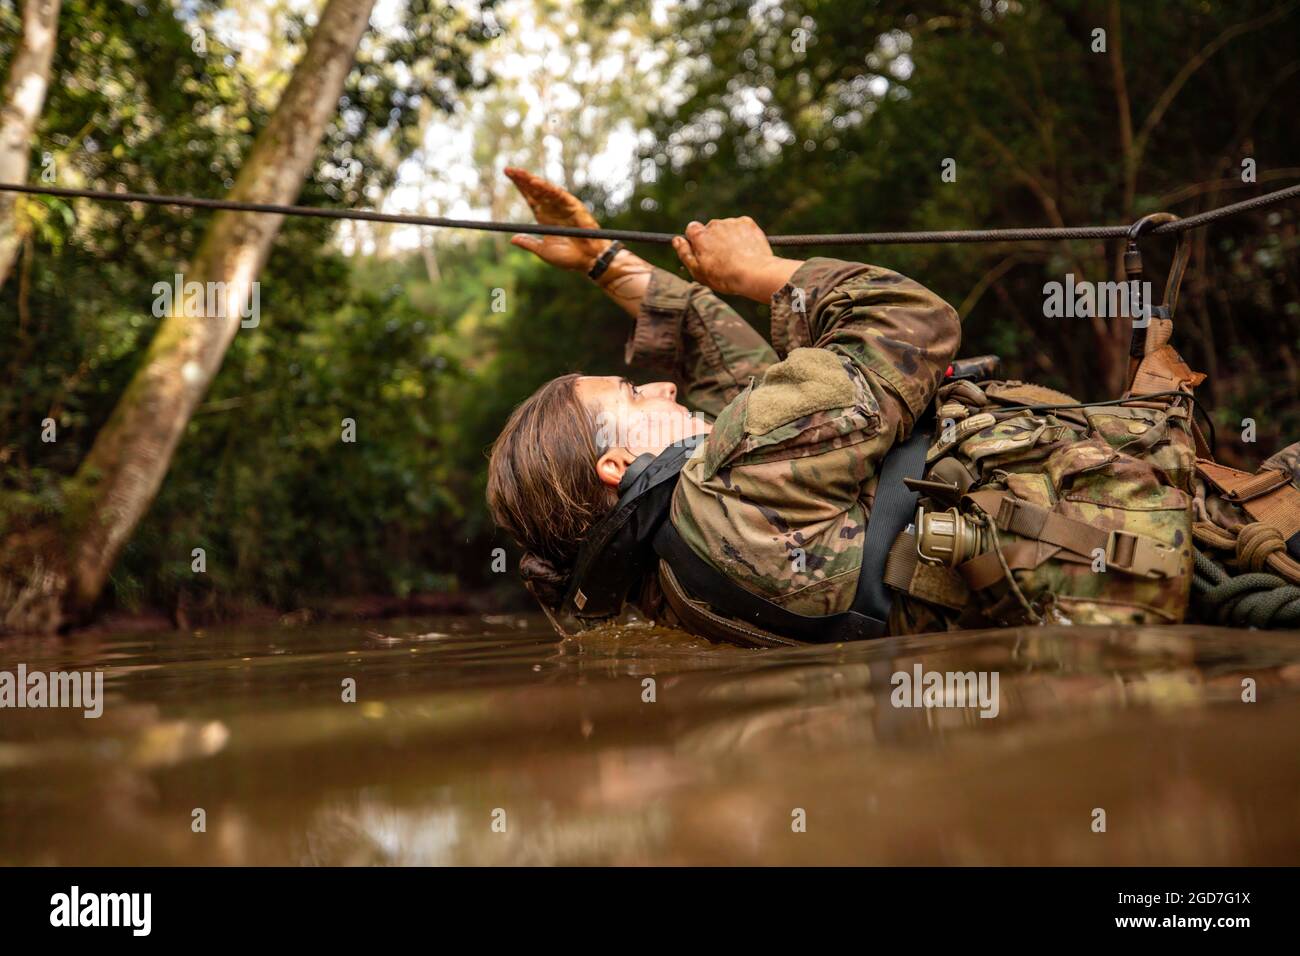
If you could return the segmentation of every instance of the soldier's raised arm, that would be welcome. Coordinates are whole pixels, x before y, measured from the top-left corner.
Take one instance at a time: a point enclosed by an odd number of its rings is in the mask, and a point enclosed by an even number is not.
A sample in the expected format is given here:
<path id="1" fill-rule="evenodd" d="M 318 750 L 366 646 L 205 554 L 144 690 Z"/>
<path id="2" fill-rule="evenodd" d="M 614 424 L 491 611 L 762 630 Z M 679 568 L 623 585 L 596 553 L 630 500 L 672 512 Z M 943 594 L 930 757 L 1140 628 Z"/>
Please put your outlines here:
<path id="1" fill-rule="evenodd" d="M 805 263 L 773 300 L 773 328 L 781 330 L 780 346 L 787 350 L 805 346 L 827 349 L 848 358 L 870 378 L 883 408 L 892 398 L 900 404 L 897 439 L 905 438 L 917 418 L 930 403 L 960 345 L 960 319 L 951 305 L 920 283 L 886 268 L 817 257 Z"/>
<path id="2" fill-rule="evenodd" d="M 696 554 L 749 590 L 806 615 L 844 611 L 852 602 L 862 558 L 862 541 L 882 462 L 930 400 L 959 344 L 959 325 L 955 311 L 920 284 L 878 267 L 821 258 L 801 263 L 774 257 L 765 236 L 749 219 L 688 226 L 686 264 L 698 280 L 729 289 L 734 281 L 754 281 L 745 294 L 772 296 L 774 345 L 786 355 L 719 415 L 702 453 L 684 467 L 674 500 L 673 525 Z M 754 261 L 741 278 L 731 274 L 734 262 Z"/>
<path id="3" fill-rule="evenodd" d="M 826 349 L 849 359 L 868 378 L 886 422 L 901 440 L 932 398 L 960 344 L 960 323 L 954 308 L 920 283 L 882 267 L 818 257 L 804 262 L 776 257 L 752 218 L 711 221 L 706 227 L 693 222 L 674 246 L 695 278 L 721 291 L 734 291 L 772 304 L 772 343 L 782 358 L 801 346 Z"/>
<path id="4" fill-rule="evenodd" d="M 760 376 L 777 357 L 766 341 L 731 307 L 705 286 L 684 280 L 653 265 L 628 250 L 605 240 L 517 235 L 511 243 L 532 252 L 554 266 L 588 274 L 605 293 L 636 320 L 625 351 L 626 362 L 669 376 L 685 385 L 687 401 L 697 409 L 715 417 L 755 376 Z M 580 201 L 562 188 L 524 170 L 510 168 L 505 171 L 525 197 L 539 222 L 594 228 L 599 224 Z"/>

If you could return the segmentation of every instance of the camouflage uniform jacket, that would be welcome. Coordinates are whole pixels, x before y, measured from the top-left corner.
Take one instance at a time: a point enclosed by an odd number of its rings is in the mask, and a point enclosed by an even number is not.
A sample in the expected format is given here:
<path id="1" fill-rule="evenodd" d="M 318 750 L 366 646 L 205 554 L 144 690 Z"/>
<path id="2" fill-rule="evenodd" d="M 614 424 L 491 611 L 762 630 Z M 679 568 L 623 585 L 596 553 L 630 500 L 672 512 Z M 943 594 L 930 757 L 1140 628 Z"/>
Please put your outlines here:
<path id="1" fill-rule="evenodd" d="M 1071 397 L 1017 382 L 943 383 L 944 372 L 957 351 L 961 331 L 955 310 L 918 283 L 883 268 L 815 258 L 804 264 L 772 299 L 772 347 L 710 290 L 656 269 L 628 346 L 627 361 L 656 367 L 686 384 L 688 402 L 716 419 L 711 434 L 683 469 L 672 503 L 671 520 L 691 550 L 746 589 L 802 615 L 824 615 L 846 610 L 855 598 L 866 525 L 883 457 L 909 434 L 917 417 L 935 397 L 945 425 L 932 440 L 926 468 L 967 475 L 968 497 L 990 517 L 1003 501 L 1113 536 L 1119 532 L 1164 552 L 1165 573 L 1153 577 L 1104 563 L 1000 524 L 998 559 L 1016 564 L 1015 585 L 1001 573 L 983 584 L 972 562 L 957 576 L 915 572 L 889 620 L 894 633 L 1033 622 L 1130 624 L 1179 622 L 1190 610 L 1194 534 L 1201 548 L 1243 570 L 1261 570 L 1265 558 L 1291 581 L 1300 573 L 1235 536 L 1253 519 L 1200 477 L 1187 405 L 1086 406 L 1038 412 L 1021 405 L 1077 404 Z M 1264 462 L 1300 490 L 1300 442 Z M 641 598 L 642 610 L 670 620 L 651 580 Z"/>
<path id="2" fill-rule="evenodd" d="M 687 544 L 710 564 L 750 591 L 803 615 L 824 615 L 848 609 L 855 595 L 865 527 L 874 496 L 878 469 L 887 452 L 909 435 L 915 420 L 932 399 L 960 343 L 960 325 L 956 310 L 919 283 L 884 268 L 816 257 L 803 264 L 771 301 L 773 349 L 740 315 L 707 288 L 655 269 L 627 349 L 628 362 L 661 370 L 685 384 L 687 402 L 715 419 L 713 431 L 682 471 L 672 504 L 671 520 Z"/>

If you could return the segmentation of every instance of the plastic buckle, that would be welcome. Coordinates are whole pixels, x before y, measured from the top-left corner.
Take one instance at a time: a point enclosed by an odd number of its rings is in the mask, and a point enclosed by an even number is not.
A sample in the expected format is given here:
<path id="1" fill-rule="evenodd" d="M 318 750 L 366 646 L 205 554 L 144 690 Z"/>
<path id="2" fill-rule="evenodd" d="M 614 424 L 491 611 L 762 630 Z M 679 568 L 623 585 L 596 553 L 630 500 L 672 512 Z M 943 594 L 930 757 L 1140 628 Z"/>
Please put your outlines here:
<path id="1" fill-rule="evenodd" d="M 1173 578 L 1181 574 L 1180 554 L 1176 548 L 1162 544 L 1146 537 L 1120 530 L 1113 530 L 1108 535 L 1106 551 L 1106 567 L 1141 577 Z"/>
<path id="2" fill-rule="evenodd" d="M 996 526 L 1004 531 L 1010 531 L 1016 511 L 1020 504 L 1020 500 L 1007 495 L 1001 499 L 995 521 Z"/>

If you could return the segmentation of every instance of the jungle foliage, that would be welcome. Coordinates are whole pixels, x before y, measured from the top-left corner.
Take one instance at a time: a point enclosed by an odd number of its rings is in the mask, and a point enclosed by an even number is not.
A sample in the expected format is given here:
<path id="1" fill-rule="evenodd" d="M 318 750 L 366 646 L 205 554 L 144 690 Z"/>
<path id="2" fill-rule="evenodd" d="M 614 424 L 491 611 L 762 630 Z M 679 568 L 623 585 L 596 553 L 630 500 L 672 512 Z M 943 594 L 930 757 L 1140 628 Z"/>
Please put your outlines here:
<path id="1" fill-rule="evenodd" d="M 1190 215 L 1300 178 L 1298 5 L 1171 0 L 1159 4 L 895 2 L 707 0 L 671 8 L 668 23 L 655 23 L 643 2 L 587 4 L 590 25 L 635 22 L 683 83 L 678 103 L 645 103 L 638 181 L 630 199 L 615 201 L 591 184 L 580 189 L 605 224 L 677 232 L 690 220 L 748 213 L 772 233 L 1126 222 L 1156 209 Z M 490 569 L 495 538 L 483 505 L 485 451 L 510 409 L 546 379 L 565 371 L 619 372 L 627 320 L 580 277 L 554 273 L 493 237 L 437 236 L 437 273 L 419 255 L 345 256 L 325 221 L 290 220 L 262 277 L 262 322 L 240 333 L 181 447 L 162 491 L 115 573 L 111 599 L 122 605 L 296 606 L 341 593 L 398 593 L 506 586 Z M 59 494 L 134 370 L 155 324 L 151 287 L 180 270 L 202 227 L 202 212 L 30 200 L 31 232 L 13 281 L 0 290 L 0 520 L 66 508 Z M 131 190 L 220 195 L 268 109 L 218 41 L 200 54 L 168 0 L 66 0 L 55 75 L 33 159 L 33 178 L 50 152 L 62 182 L 125 183 Z M 1253 463 L 1300 434 L 1300 274 L 1295 205 L 1199 230 L 1181 300 L 1178 344 L 1192 366 L 1211 373 L 1203 396 L 1219 427 L 1223 459 Z M 1116 279 L 1118 243 L 1041 243 L 802 250 L 875 261 L 920 279 L 958 306 L 965 317 L 964 353 L 999 352 L 1007 376 L 1029 378 L 1088 399 L 1112 397 L 1126 341 L 1118 325 L 1042 318 L 1043 283 L 1064 277 Z M 413 2 L 401 43 L 366 45 L 302 203 L 367 207 L 391 184 L 397 162 L 417 148 L 421 112 L 457 110 L 459 97 L 496 82 L 469 69 L 470 51 L 493 38 L 454 4 Z M 0 69 L 16 22 L 11 4 L 0 2 Z M 1171 244 L 1152 239 L 1147 262 L 1161 280 Z M 194 547 L 208 552 L 207 576 L 190 573 Z M 1240 443 L 1243 418 L 1256 421 L 1257 445 Z M 342 418 L 356 420 L 357 442 L 339 442 Z M 41 441 L 41 421 L 57 421 L 58 442 Z M 678 268 L 666 249 L 643 250 L 660 265 Z M 1257 184 L 1242 183 L 1243 159 L 1257 163 Z M 424 61 L 414 83 L 394 62 Z M 956 159 L 956 183 L 940 177 L 943 159 Z M 1095 29 L 1107 30 L 1107 53 L 1092 51 Z M 609 109 L 634 116 L 625 90 Z M 566 122 L 564 135 L 582 141 L 584 123 Z M 597 90 L 583 112 L 604 109 Z"/>

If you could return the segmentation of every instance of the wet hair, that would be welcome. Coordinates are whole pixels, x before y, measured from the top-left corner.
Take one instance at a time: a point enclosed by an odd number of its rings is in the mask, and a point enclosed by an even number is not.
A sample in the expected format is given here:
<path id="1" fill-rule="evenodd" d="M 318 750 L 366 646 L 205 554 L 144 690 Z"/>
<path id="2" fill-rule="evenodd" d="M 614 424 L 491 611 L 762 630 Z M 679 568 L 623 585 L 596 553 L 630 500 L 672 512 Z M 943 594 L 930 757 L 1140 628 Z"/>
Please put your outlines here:
<path id="1" fill-rule="evenodd" d="M 595 417 L 577 396 L 576 384 L 581 373 L 572 373 L 546 383 L 514 410 L 489 452 L 487 503 L 495 523 L 511 534 L 524 550 L 518 569 L 529 588 L 544 604 L 557 608 L 566 592 L 579 545 L 591 527 L 609 512 L 617 501 L 617 492 L 601 481 L 594 466 L 604 451 L 597 443 Z"/>

